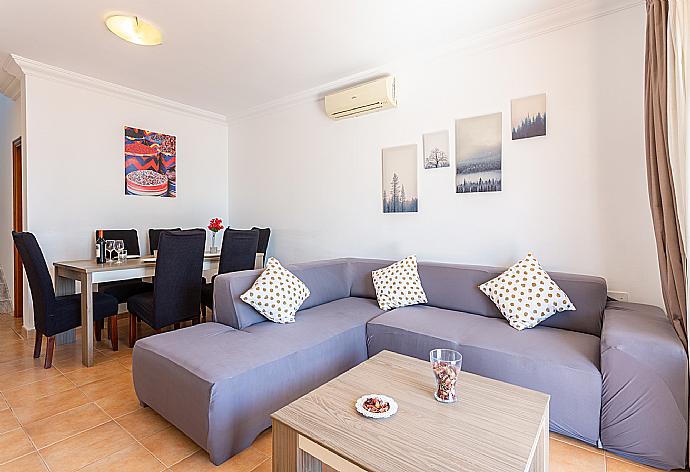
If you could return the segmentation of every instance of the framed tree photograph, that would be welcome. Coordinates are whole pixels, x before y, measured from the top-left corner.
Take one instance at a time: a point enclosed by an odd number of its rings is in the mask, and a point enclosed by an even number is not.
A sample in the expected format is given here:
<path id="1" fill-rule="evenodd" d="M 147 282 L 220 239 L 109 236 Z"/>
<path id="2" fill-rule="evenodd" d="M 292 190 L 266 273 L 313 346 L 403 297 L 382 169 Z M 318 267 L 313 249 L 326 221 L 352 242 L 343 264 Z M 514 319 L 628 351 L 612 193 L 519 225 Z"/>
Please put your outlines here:
<path id="1" fill-rule="evenodd" d="M 450 167 L 449 152 L 449 134 L 448 130 L 438 131 L 439 132 L 428 133 L 423 135 L 424 164 L 424 168 L 428 169 Z"/>
<path id="2" fill-rule="evenodd" d="M 417 181 L 417 145 L 407 145 L 382 149 L 382 200 L 384 213 L 411 212 L 418 212 Z"/>
<path id="3" fill-rule="evenodd" d="M 511 118 L 512 140 L 516 140 L 547 135 L 546 127 L 547 114 L 546 107 L 546 94 L 537 95 L 511 100 Z"/>

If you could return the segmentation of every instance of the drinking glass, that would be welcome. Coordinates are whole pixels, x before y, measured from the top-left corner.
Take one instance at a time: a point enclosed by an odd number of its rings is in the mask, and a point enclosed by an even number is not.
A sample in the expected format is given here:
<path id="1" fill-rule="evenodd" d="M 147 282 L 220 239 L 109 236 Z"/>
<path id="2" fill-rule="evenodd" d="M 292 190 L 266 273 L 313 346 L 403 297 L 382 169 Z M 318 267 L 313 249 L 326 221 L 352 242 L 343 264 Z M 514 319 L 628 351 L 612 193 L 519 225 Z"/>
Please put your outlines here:
<path id="1" fill-rule="evenodd" d="M 128 251 L 125 249 L 124 249 L 120 252 L 119 257 L 120 262 L 126 262 L 126 261 L 128 257 Z"/>
<path id="2" fill-rule="evenodd" d="M 105 244 L 106 258 L 106 262 L 111 262 L 112 260 L 112 252 L 114 249 L 115 240 L 106 240 Z"/>
<path id="3" fill-rule="evenodd" d="M 440 402 L 444 402 L 449 403 L 457 401 L 456 386 L 457 379 L 461 369 L 462 360 L 462 356 L 458 351 L 447 349 L 435 349 L 430 352 L 430 360 L 434 374 L 435 379 L 436 389 L 434 396 Z"/>
<path id="4" fill-rule="evenodd" d="M 122 261 L 120 255 L 121 253 L 124 249 L 124 241 L 122 240 L 116 240 L 114 244 L 114 248 L 117 253 L 117 263 L 122 263 Z"/>

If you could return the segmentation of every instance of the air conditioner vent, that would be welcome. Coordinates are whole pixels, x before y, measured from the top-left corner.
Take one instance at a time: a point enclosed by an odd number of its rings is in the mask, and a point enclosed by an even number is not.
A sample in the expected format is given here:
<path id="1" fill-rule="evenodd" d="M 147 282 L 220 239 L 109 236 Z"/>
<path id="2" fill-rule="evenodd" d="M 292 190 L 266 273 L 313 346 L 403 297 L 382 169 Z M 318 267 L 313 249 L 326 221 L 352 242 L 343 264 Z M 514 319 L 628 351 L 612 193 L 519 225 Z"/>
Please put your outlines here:
<path id="1" fill-rule="evenodd" d="M 389 108 L 397 107 L 397 102 L 395 96 L 395 78 L 391 76 L 387 76 L 379 79 L 340 91 L 325 97 L 325 106 L 327 114 L 332 118 L 336 120 L 349 117 L 353 117 Z"/>

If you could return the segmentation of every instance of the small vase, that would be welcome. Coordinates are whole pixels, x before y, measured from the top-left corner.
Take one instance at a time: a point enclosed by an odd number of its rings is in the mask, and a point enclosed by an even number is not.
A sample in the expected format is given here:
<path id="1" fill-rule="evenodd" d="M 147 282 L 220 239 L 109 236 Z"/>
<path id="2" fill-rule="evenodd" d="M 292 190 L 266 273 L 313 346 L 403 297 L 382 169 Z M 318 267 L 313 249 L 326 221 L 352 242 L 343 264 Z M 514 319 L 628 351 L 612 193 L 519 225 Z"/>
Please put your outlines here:
<path id="1" fill-rule="evenodd" d="M 210 248 L 210 252 L 215 254 L 219 252 L 219 248 L 215 245 L 216 232 L 212 232 L 212 243 Z"/>
<path id="2" fill-rule="evenodd" d="M 448 349 L 435 349 L 430 352 L 430 359 L 435 378 L 436 390 L 434 396 L 439 402 L 450 403 L 457 401 L 456 384 L 461 368 L 462 360 L 462 356 L 459 352 Z"/>

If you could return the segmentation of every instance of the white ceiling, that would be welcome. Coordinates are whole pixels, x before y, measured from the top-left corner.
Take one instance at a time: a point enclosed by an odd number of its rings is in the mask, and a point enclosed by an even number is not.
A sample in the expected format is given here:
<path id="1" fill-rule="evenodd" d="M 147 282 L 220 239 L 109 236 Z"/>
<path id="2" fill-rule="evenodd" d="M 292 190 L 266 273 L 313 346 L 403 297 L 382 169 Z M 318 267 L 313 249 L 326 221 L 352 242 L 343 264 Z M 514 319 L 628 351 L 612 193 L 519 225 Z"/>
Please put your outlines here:
<path id="1" fill-rule="evenodd" d="M 230 115 L 385 64 L 414 52 L 471 36 L 565 4 L 572 4 L 574 0 L 262 0 L 59 0 L 0 0 L 0 50 L 208 110 Z M 122 41 L 104 28 L 103 19 L 111 13 L 137 14 L 163 29 L 164 45 L 152 47 L 136 46 Z"/>

